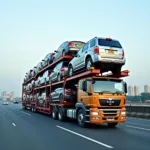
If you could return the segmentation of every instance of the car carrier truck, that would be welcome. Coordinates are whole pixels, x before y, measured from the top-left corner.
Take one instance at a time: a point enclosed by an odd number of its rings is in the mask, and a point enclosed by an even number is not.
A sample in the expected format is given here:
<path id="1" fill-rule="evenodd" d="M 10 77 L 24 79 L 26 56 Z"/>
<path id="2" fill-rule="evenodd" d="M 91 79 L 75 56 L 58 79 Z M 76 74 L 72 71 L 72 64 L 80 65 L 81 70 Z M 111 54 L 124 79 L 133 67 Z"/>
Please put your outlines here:
<path id="1" fill-rule="evenodd" d="M 122 123 L 126 121 L 126 101 L 127 85 L 125 81 L 121 78 L 129 76 L 129 70 L 123 71 L 117 74 L 107 74 L 105 75 L 101 74 L 100 70 L 94 69 L 92 66 L 90 71 L 82 71 L 75 74 L 71 77 L 64 77 L 62 81 L 47 84 L 34 88 L 30 91 L 26 91 L 24 87 L 25 86 L 34 79 L 35 79 L 43 72 L 48 69 L 53 69 L 56 63 L 71 58 L 68 56 L 64 56 L 64 57 L 51 64 L 42 70 L 34 77 L 30 79 L 26 82 L 22 84 L 22 103 L 23 109 L 29 109 L 33 112 L 39 112 L 48 114 L 52 115 L 52 118 L 62 121 L 66 120 L 67 118 L 71 118 L 77 120 L 78 124 L 83 127 L 87 124 L 94 124 L 107 123 L 111 127 L 115 127 L 118 123 Z M 67 88 L 72 88 L 72 87 L 76 88 L 76 100 L 70 101 L 64 99 L 60 101 L 60 100 L 54 102 L 50 100 L 49 96 L 53 90 L 60 87 Z M 39 105 L 38 96 L 45 90 L 45 94 L 42 103 L 41 101 Z"/>

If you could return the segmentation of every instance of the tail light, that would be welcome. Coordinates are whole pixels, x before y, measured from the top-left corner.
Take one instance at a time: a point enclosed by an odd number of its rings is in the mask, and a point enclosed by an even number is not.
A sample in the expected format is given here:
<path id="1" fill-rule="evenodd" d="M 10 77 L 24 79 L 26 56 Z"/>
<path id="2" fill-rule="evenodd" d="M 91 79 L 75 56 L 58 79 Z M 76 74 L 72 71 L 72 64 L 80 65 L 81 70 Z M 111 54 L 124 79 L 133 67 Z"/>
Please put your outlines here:
<path id="1" fill-rule="evenodd" d="M 111 38 L 107 38 L 105 39 L 111 41 L 112 39 Z"/>
<path id="2" fill-rule="evenodd" d="M 122 52 L 122 56 L 126 55 L 125 54 L 123 49 Z"/>
<path id="3" fill-rule="evenodd" d="M 66 90 L 65 88 L 65 94 L 71 94 L 71 90 Z"/>
<path id="4" fill-rule="evenodd" d="M 51 74 L 48 74 L 48 78 L 50 75 Z"/>
<path id="5" fill-rule="evenodd" d="M 64 71 L 65 71 L 65 68 L 63 67 L 59 70 Z"/>
<path id="6" fill-rule="evenodd" d="M 68 45 L 70 47 L 74 46 L 74 43 L 73 42 L 69 42 Z"/>
<path id="7" fill-rule="evenodd" d="M 100 50 L 99 51 L 99 47 L 95 47 L 94 50 L 94 54 L 99 54 Z"/>
<path id="8" fill-rule="evenodd" d="M 50 55 L 50 56 L 54 56 L 54 53 L 53 53 L 51 54 Z"/>

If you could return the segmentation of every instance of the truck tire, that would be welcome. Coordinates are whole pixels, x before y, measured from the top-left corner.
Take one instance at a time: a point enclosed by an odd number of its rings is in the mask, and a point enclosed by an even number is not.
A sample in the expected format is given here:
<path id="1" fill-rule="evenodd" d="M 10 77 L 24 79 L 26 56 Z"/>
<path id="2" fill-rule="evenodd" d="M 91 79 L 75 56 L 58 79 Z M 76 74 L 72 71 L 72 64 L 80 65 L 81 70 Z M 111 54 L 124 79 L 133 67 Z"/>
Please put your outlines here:
<path id="1" fill-rule="evenodd" d="M 79 126 L 84 127 L 86 126 L 85 119 L 85 113 L 83 109 L 80 109 L 78 112 L 77 117 L 77 121 Z"/>
<path id="2" fill-rule="evenodd" d="M 56 120 L 57 120 L 58 116 L 57 108 L 55 107 L 53 107 L 52 110 L 52 118 Z"/>
<path id="3" fill-rule="evenodd" d="M 115 127 L 118 123 L 107 123 L 110 128 L 111 128 Z"/>
<path id="4" fill-rule="evenodd" d="M 64 113 L 62 108 L 60 107 L 58 111 L 58 120 L 60 121 L 64 121 L 65 119 Z"/>

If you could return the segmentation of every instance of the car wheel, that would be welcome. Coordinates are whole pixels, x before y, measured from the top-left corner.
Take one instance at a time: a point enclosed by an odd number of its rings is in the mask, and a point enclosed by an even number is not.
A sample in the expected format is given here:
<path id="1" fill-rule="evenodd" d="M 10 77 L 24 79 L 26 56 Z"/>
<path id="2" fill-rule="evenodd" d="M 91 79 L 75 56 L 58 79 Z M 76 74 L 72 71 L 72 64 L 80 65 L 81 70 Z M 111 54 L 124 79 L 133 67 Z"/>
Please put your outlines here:
<path id="1" fill-rule="evenodd" d="M 73 74 L 73 68 L 70 64 L 68 71 L 68 76 L 70 76 L 70 78 Z"/>
<path id="2" fill-rule="evenodd" d="M 59 73 L 57 76 L 57 81 L 61 81 L 61 77 Z"/>
<path id="3" fill-rule="evenodd" d="M 78 112 L 77 119 L 78 125 L 82 127 L 85 127 L 86 123 L 85 122 L 85 114 L 83 110 L 81 108 Z"/>
<path id="4" fill-rule="evenodd" d="M 90 69 L 92 65 L 92 59 L 91 58 L 87 58 L 86 63 L 86 69 L 89 70 L 90 70 Z"/>
<path id="5" fill-rule="evenodd" d="M 65 55 L 65 50 L 63 50 L 62 55 L 63 58 Z"/>
<path id="6" fill-rule="evenodd" d="M 112 74 L 119 74 L 121 71 L 121 66 L 115 66 L 112 70 Z"/>
<path id="7" fill-rule="evenodd" d="M 48 66 L 50 64 L 50 60 L 48 58 L 47 63 Z"/>
<path id="8" fill-rule="evenodd" d="M 63 102 L 63 96 L 64 95 L 60 94 L 59 99 L 60 102 Z"/>

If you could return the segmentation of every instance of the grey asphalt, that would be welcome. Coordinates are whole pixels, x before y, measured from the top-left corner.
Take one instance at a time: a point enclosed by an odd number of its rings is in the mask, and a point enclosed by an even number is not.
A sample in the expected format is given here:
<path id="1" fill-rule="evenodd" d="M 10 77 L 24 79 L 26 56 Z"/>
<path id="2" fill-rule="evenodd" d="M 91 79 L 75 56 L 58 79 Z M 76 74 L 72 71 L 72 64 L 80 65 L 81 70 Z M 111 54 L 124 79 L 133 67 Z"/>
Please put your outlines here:
<path id="1" fill-rule="evenodd" d="M 0 101 L 0 150 L 94 150 L 105 150 L 109 149 L 120 150 L 150 150 L 150 121 L 144 120 L 139 120 L 132 118 L 128 118 L 126 123 L 120 124 L 115 128 L 109 128 L 105 125 L 94 126 L 92 125 L 87 128 L 83 128 L 79 127 L 75 121 L 60 122 L 56 120 L 53 120 L 50 116 L 37 113 L 33 113 L 29 110 L 25 111 L 21 109 L 21 104 L 15 104 L 3 105 Z"/>

